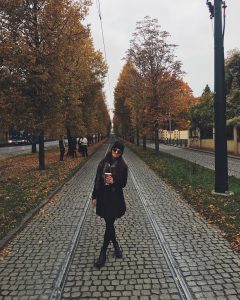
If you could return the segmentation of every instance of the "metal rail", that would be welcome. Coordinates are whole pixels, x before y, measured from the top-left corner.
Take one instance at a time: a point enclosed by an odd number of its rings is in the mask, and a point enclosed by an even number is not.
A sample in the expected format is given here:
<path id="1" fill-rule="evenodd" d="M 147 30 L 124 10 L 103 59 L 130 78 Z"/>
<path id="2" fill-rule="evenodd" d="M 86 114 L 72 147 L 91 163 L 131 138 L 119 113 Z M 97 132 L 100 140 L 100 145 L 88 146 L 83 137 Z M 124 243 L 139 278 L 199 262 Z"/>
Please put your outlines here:
<path id="1" fill-rule="evenodd" d="M 146 198 L 144 197 L 142 192 L 140 186 L 134 176 L 133 173 L 129 167 L 129 169 L 131 178 L 136 189 L 145 211 L 148 217 L 150 224 L 151 224 L 155 234 L 157 238 L 157 240 L 163 252 L 163 254 L 171 272 L 176 285 L 183 300 L 193 300 L 194 298 L 180 270 L 178 265 L 173 256 L 165 239 L 161 229 L 157 223 L 151 210 L 152 209 L 148 207 L 148 202 Z"/>
<path id="2" fill-rule="evenodd" d="M 60 300 L 62 295 L 67 277 L 69 271 L 76 251 L 81 235 L 82 230 L 86 216 L 90 206 L 90 202 L 89 200 L 91 196 L 91 191 L 89 191 L 86 202 L 85 202 L 83 211 L 82 215 L 79 220 L 77 229 L 76 230 L 68 251 L 67 251 L 65 259 L 61 267 L 61 269 L 55 282 L 55 284 L 51 294 L 49 298 L 49 300 Z M 83 173 L 83 171 L 87 166 L 86 167 L 86 163 L 82 169 L 80 169 Z M 106 154 L 110 146 L 109 144 L 107 148 L 105 155 Z"/>

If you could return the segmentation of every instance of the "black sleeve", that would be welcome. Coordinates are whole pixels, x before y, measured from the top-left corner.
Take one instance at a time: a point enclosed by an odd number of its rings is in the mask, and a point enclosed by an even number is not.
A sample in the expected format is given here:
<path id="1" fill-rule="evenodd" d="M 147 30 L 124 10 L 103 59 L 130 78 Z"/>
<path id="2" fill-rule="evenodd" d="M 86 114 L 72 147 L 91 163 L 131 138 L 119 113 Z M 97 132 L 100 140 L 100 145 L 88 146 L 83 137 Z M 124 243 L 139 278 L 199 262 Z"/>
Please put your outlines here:
<path id="1" fill-rule="evenodd" d="M 122 170 L 120 174 L 116 174 L 118 175 L 116 176 L 113 175 L 113 179 L 114 181 L 113 185 L 121 188 L 125 187 L 127 183 L 128 173 L 128 168 L 126 165 Z"/>
<path id="2" fill-rule="evenodd" d="M 92 194 L 92 199 L 96 199 L 98 195 L 99 189 L 100 191 L 101 186 L 103 183 L 102 175 L 103 169 L 103 162 L 101 161 L 98 166 L 97 171 L 95 178 L 93 191 Z"/>

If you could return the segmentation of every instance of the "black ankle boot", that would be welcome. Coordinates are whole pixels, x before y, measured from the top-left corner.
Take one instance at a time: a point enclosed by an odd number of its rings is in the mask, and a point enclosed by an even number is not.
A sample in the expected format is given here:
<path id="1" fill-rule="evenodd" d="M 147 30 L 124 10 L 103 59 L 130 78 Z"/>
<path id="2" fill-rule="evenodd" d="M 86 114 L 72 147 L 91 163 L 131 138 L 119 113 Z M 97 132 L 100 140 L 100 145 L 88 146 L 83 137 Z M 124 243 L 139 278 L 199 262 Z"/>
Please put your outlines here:
<path id="1" fill-rule="evenodd" d="M 118 258 L 122 258 L 123 254 L 122 256 L 122 252 L 117 241 L 115 242 L 113 242 L 113 244 L 115 252 L 115 256 Z"/>
<path id="2" fill-rule="evenodd" d="M 100 254 L 97 260 L 94 265 L 95 267 L 99 269 L 105 265 L 106 259 L 106 250 L 102 248 L 101 249 Z"/>

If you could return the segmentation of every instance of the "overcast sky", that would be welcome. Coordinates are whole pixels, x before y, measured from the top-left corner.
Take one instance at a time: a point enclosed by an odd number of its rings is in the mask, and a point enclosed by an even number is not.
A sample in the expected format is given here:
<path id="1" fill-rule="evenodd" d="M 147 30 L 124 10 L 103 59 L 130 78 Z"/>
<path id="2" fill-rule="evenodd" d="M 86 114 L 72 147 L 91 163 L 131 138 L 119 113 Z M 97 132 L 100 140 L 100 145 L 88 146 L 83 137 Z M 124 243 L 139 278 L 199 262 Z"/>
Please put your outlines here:
<path id="1" fill-rule="evenodd" d="M 182 61 L 183 65 L 182 69 L 186 72 L 184 79 L 189 85 L 193 91 L 194 96 L 200 96 L 206 84 L 209 84 L 213 90 L 213 53 L 214 49 L 213 30 L 212 24 L 209 17 L 209 12 L 206 4 L 206 0 L 100 0 L 102 20 L 105 40 L 107 62 L 109 66 L 109 83 L 106 79 L 105 90 L 108 107 L 113 109 L 113 91 L 124 63 L 122 59 L 125 55 L 126 50 L 129 48 L 131 38 L 136 26 L 136 22 L 142 20 L 146 16 L 153 18 L 157 18 L 162 30 L 167 30 L 170 34 L 169 42 L 177 44 L 178 46 L 176 53 L 178 60 Z M 240 25 L 240 0 L 226 0 L 227 7 L 226 12 L 225 49 L 225 57 L 229 50 L 236 48 L 240 49 L 240 35 L 239 31 Z M 97 7 L 96 0 L 93 0 L 93 4 L 86 22 L 91 24 L 92 35 L 95 47 L 103 52 L 103 44 L 101 32 L 101 27 Z"/>

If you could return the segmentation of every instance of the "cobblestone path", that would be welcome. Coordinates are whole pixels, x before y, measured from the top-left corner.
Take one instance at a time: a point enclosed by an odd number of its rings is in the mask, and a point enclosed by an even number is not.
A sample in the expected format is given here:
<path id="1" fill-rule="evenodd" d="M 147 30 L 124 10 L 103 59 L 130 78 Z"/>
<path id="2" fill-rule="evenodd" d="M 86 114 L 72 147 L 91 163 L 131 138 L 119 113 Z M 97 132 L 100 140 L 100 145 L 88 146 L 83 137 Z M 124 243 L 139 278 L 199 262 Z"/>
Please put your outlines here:
<path id="1" fill-rule="evenodd" d="M 94 270 L 93 265 L 94 257 L 96 258 L 99 253 L 102 242 L 104 223 L 101 219 L 96 217 L 94 211 L 89 211 L 77 251 L 67 279 L 66 286 L 64 290 L 63 299 L 131 299 L 181 299 L 171 273 L 167 265 L 162 252 L 157 242 L 156 238 L 138 197 L 131 178 L 129 178 L 128 186 L 125 193 L 127 202 L 128 210 L 127 214 L 121 219 L 116 222 L 117 237 L 123 249 L 124 259 L 115 259 L 113 249 L 110 244 L 108 252 L 108 259 L 105 267 L 100 270 Z"/>
<path id="2" fill-rule="evenodd" d="M 161 144 L 159 145 L 161 153 L 162 152 L 164 152 L 190 161 L 210 169 L 214 170 L 215 168 L 215 162 L 214 153 L 203 152 L 189 149 L 190 148 L 184 148 L 166 145 Z M 229 176 L 236 176 L 234 177 L 240 178 L 240 157 L 238 158 L 233 158 L 235 157 L 228 156 L 228 172 Z M 146 146 L 151 148 L 155 148 L 155 144 L 150 143 Z"/>
<path id="3" fill-rule="evenodd" d="M 173 256 L 192 293 L 194 298 L 199 299 L 240 299 L 240 262 L 239 255 L 235 255 L 231 250 L 227 242 L 219 234 L 216 229 L 197 216 L 197 214 L 183 201 L 182 201 L 177 193 L 171 189 L 162 181 L 138 158 L 132 153 L 128 153 L 127 160 L 129 166 L 133 171 L 144 198 L 148 200 L 148 204 L 157 223 L 158 223 Z"/>
<path id="4" fill-rule="evenodd" d="M 141 160 L 128 150 L 124 152 L 124 157 L 130 167 L 129 178 L 125 193 L 127 204 L 127 212 L 125 216 L 116 222 L 116 228 L 117 236 L 122 247 L 124 257 L 120 259 L 115 259 L 113 249 L 110 244 L 106 265 L 100 270 L 96 270 L 93 266 L 93 262 L 97 258 L 101 245 L 104 228 L 103 221 L 95 215 L 94 208 L 87 205 L 92 189 L 97 164 L 107 151 L 107 144 L 102 147 L 44 208 L 9 245 L 12 251 L 4 257 L 0 264 L 0 299 L 6 300 L 53 299 L 59 283 L 59 278 L 63 279 L 64 284 L 61 299 L 161 299 L 184 299 L 182 291 L 179 287 L 179 280 L 166 259 L 166 246 L 175 269 L 177 269 L 192 296 L 188 299 L 240 299 L 240 263 L 239 256 L 233 253 L 225 240 L 221 238 L 217 230 L 198 217 L 194 211 L 180 199 L 179 195 L 163 183 Z M 79 239 L 74 256 L 70 257 L 70 253 L 80 229 Z M 68 261 L 72 262 L 65 277 L 63 274 Z M 160 239 L 156 232 L 156 227 L 161 232 Z"/>

